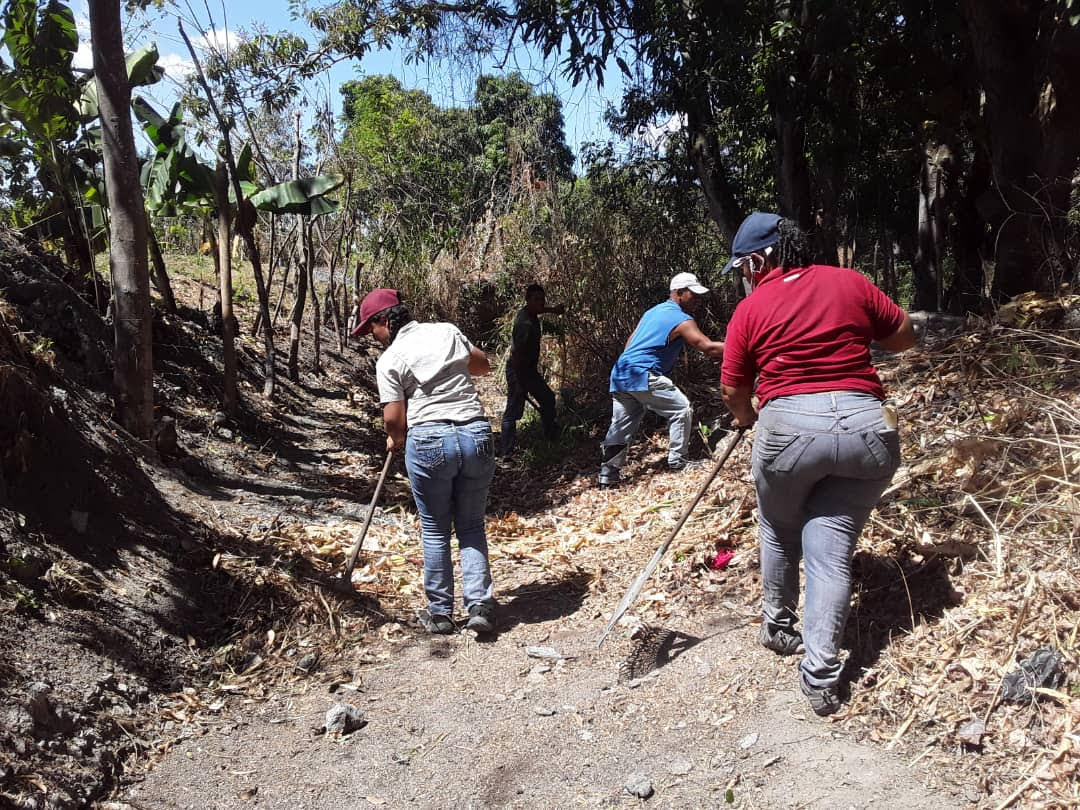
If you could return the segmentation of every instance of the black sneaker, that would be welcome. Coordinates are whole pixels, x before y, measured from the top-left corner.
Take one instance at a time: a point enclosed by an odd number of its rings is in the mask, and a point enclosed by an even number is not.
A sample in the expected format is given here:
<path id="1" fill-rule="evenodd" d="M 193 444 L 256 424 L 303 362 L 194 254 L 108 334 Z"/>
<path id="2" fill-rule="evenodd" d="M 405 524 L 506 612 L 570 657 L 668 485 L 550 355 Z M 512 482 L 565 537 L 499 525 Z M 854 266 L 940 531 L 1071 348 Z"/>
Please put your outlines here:
<path id="1" fill-rule="evenodd" d="M 841 708 L 841 701 L 838 689 L 834 687 L 811 687 L 800 680 L 801 691 L 808 699 L 812 709 L 817 716 L 824 717 L 833 714 Z"/>
<path id="2" fill-rule="evenodd" d="M 610 479 L 599 478 L 598 487 L 601 489 L 614 489 L 619 487 L 622 482 L 620 478 Z"/>
<path id="3" fill-rule="evenodd" d="M 469 607 L 469 618 L 465 627 L 478 633 L 490 633 L 495 631 L 495 615 L 494 606 L 490 603 L 478 603 Z"/>
<path id="4" fill-rule="evenodd" d="M 428 613 L 422 620 L 423 626 L 430 634 L 441 635 L 453 634 L 454 630 L 454 625 L 449 615 L 443 614 L 432 614 Z"/>
<path id="5" fill-rule="evenodd" d="M 770 629 L 768 623 L 763 623 L 760 630 L 758 640 L 761 645 L 783 656 L 799 654 L 805 651 L 802 637 L 799 632 L 782 628 Z"/>

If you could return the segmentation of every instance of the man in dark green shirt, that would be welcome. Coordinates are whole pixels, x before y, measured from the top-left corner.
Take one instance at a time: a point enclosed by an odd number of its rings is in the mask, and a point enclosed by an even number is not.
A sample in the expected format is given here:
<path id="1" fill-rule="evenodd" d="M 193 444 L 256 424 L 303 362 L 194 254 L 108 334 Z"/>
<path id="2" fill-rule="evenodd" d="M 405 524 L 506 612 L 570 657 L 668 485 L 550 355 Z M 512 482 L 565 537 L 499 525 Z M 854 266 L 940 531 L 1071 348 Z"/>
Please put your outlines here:
<path id="1" fill-rule="evenodd" d="M 504 457 L 513 454 L 516 437 L 516 422 L 523 416 L 527 395 L 531 394 L 539 406 L 544 433 L 547 438 L 554 439 L 559 435 L 559 428 L 556 422 L 555 396 L 538 371 L 542 326 L 539 316 L 544 313 L 564 314 L 565 306 L 547 307 L 545 292 L 542 286 L 535 283 L 526 288 L 526 304 L 516 316 L 513 327 L 511 349 L 506 368 L 507 382 L 507 400 L 502 422 L 502 450 Z"/>

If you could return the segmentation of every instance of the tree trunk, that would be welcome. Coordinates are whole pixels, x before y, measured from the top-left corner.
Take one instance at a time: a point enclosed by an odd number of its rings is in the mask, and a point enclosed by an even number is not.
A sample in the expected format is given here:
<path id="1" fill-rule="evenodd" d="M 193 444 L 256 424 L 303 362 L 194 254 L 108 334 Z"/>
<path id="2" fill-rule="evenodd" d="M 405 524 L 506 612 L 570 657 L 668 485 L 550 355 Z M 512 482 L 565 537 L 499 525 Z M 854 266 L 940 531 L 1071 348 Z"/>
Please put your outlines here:
<path id="1" fill-rule="evenodd" d="M 701 99 L 686 103 L 688 146 L 690 159 L 704 191 L 710 215 L 730 245 L 738 228 L 745 216 L 745 212 L 736 200 L 722 158 L 722 148 L 711 125 L 711 116 L 707 111 L 707 100 Z"/>
<path id="2" fill-rule="evenodd" d="M 951 150 L 936 137 L 931 136 L 925 146 L 920 173 L 917 198 L 917 246 L 912 269 L 915 292 L 914 305 L 916 310 L 941 311 L 943 307 L 943 261 L 945 254 L 944 240 L 947 173 L 952 160 Z"/>
<path id="3" fill-rule="evenodd" d="M 984 291 L 985 277 L 983 258 L 986 239 L 986 226 L 976 204 L 990 189 L 990 173 L 989 158 L 982 149 L 976 146 L 976 150 L 963 181 L 963 192 L 953 209 L 955 224 L 952 240 L 955 272 L 947 298 L 947 307 L 952 314 L 959 315 L 971 312 L 984 314 L 986 300 Z M 992 244 L 985 254 L 992 255 Z"/>
<path id="4" fill-rule="evenodd" d="M 963 0 L 961 5 L 971 40 L 978 78 L 985 96 L 983 114 L 990 145 L 992 172 L 994 182 L 993 193 L 983 203 L 984 214 L 995 230 L 993 296 L 999 300 L 1042 287 L 1044 261 L 1041 234 L 1045 213 L 1040 206 L 1038 185 L 1033 177 L 1043 146 L 1037 113 L 1040 106 L 1040 65 L 1044 56 L 1039 41 L 1040 12 L 1045 3 L 988 3 L 977 0 Z"/>
<path id="5" fill-rule="evenodd" d="M 264 396 L 272 397 L 275 385 L 275 363 L 272 326 L 269 321 L 269 296 L 264 279 L 254 230 L 256 219 L 255 209 L 245 201 L 231 145 L 231 124 L 222 114 L 207 82 L 199 59 L 182 25 L 178 21 L 178 28 L 192 58 L 198 80 L 206 96 L 207 101 L 216 118 L 221 135 L 227 169 L 226 183 L 230 177 L 237 206 L 239 229 L 249 250 L 253 273 L 255 279 L 260 310 L 264 318 Z M 220 204 L 228 207 L 228 194 Z M 231 310 L 231 271 L 229 301 Z M 221 215 L 219 210 L 219 223 Z"/>
<path id="6" fill-rule="evenodd" d="M 315 255 L 312 236 L 313 230 L 312 224 L 310 222 L 307 229 L 308 251 L 308 281 L 311 293 L 312 303 L 313 353 L 312 371 L 316 374 L 321 374 L 321 313 L 318 298 L 315 274 Z"/>
<path id="7" fill-rule="evenodd" d="M 302 319 L 306 299 L 309 264 L 313 259 L 308 253 L 308 243 L 305 218 L 298 214 L 298 232 L 297 243 L 298 263 L 296 282 L 296 293 L 290 317 L 290 345 L 288 359 L 288 376 L 294 382 L 299 382 L 298 354 L 302 327 Z M 300 127 L 301 115 L 298 110 L 295 114 L 295 144 L 293 174 L 294 180 L 299 178 L 299 174 L 302 146 L 300 138 Z"/>
<path id="8" fill-rule="evenodd" d="M 217 212 L 217 238 L 219 277 L 219 286 L 222 326 L 223 376 L 222 410 L 227 414 L 235 413 L 237 402 L 237 365 L 235 349 L 235 320 L 233 314 L 231 264 L 232 260 L 231 239 L 231 211 L 228 195 L 228 171 L 223 160 L 219 159 L 215 170 L 215 192 Z"/>
<path id="9" fill-rule="evenodd" d="M 74 264 L 79 268 L 80 282 L 78 288 L 83 291 L 92 286 L 95 299 L 95 305 L 99 312 L 105 312 L 105 306 L 95 264 L 93 244 L 88 229 L 82 201 L 71 194 L 70 187 L 75 182 L 61 175 L 59 179 L 59 188 L 68 232 L 64 237 L 64 246 L 66 258 L 69 264 Z M 124 82 L 127 82 L 125 66 Z M 130 87 L 126 90 L 130 97 Z"/>
<path id="10" fill-rule="evenodd" d="M 296 276 L 296 291 L 293 305 L 290 315 L 290 343 L 288 359 L 288 372 L 290 380 L 299 382 L 298 358 L 302 327 L 302 320 L 306 302 L 309 273 L 310 256 L 308 255 L 305 223 L 301 222 L 298 235 L 298 249 L 299 253 Z"/>
<path id="11" fill-rule="evenodd" d="M 284 262 L 282 272 L 283 273 L 281 290 L 279 297 L 272 319 L 272 323 L 276 328 L 276 323 L 282 308 L 285 295 L 288 289 L 289 271 L 290 273 L 292 259 L 290 255 Z"/>
<path id="12" fill-rule="evenodd" d="M 119 0 L 96 0 L 90 4 L 93 63 L 98 90 L 106 187 L 112 218 L 110 261 L 114 331 L 114 379 L 117 414 L 122 425 L 134 435 L 143 439 L 150 438 L 153 424 L 153 373 L 149 267 L 144 201 L 139 179 L 139 165 L 132 131 L 130 107 L 131 95 L 125 63 Z"/>
<path id="13" fill-rule="evenodd" d="M 152 225 L 148 217 L 147 224 L 147 232 L 153 278 L 154 285 L 161 296 L 166 312 L 176 314 L 177 310 L 174 296 L 161 249 Z"/>
<path id="14" fill-rule="evenodd" d="M 885 234 L 887 247 L 884 258 L 883 281 L 883 290 L 887 296 L 896 301 L 898 294 L 898 280 L 896 276 L 896 257 L 898 246 L 892 234 L 887 232 Z"/>
<path id="15" fill-rule="evenodd" d="M 214 279 L 219 281 L 221 273 L 220 254 L 218 247 L 218 239 L 215 232 L 211 231 L 209 235 L 210 251 L 214 268 Z M 220 309 L 220 284 L 215 284 L 213 288 L 215 291 L 216 304 Z M 200 273 L 200 308 L 201 310 L 203 282 Z M 212 227 L 216 227 L 215 223 Z"/>
<path id="16" fill-rule="evenodd" d="M 841 190 L 844 186 L 844 171 L 846 167 L 846 155 L 839 146 L 824 149 L 817 170 L 817 185 L 820 202 L 820 212 L 812 218 L 813 229 L 811 233 L 814 261 L 829 265 L 837 265 L 840 261 L 839 237 L 837 223 L 837 214 L 841 206 Z M 855 259 L 853 247 L 845 245 L 844 249 L 846 257 L 844 266 L 853 266 Z"/>
<path id="17" fill-rule="evenodd" d="M 780 213 L 793 221 L 805 232 L 810 233 L 814 223 L 810 191 L 810 174 L 805 152 L 805 125 L 794 110 L 788 108 L 786 99 L 778 99 L 774 104 L 773 116 L 777 139 L 776 152 L 776 168 Z"/>
<path id="18" fill-rule="evenodd" d="M 275 271 L 275 263 L 277 259 L 276 230 L 276 215 L 271 211 L 270 218 L 270 241 L 268 255 L 268 268 L 266 280 L 266 285 L 268 296 L 272 293 L 272 287 Z M 260 311 L 256 314 L 251 331 L 253 337 L 258 334 L 260 327 L 263 322 L 263 314 L 261 306 Z"/>
<path id="19" fill-rule="evenodd" d="M 336 247 L 330 261 L 330 279 L 327 300 L 330 307 L 330 316 L 333 320 L 334 329 L 337 337 L 339 352 L 344 352 L 345 346 L 345 340 L 344 331 L 338 306 L 337 290 L 335 282 L 335 271 L 342 249 L 348 227 L 349 211 L 351 207 L 351 201 L 352 191 L 350 182 L 347 186 L 337 243 Z M 348 266 L 348 247 L 346 252 L 343 264 L 342 281 L 342 286 L 346 284 L 345 277 Z"/>
<path id="20" fill-rule="evenodd" d="M 237 175 L 233 174 L 234 196 L 242 201 L 239 206 L 239 225 L 249 256 L 255 280 L 259 305 L 258 317 L 262 320 L 264 349 L 264 382 L 263 393 L 265 397 L 270 398 L 274 395 L 276 379 L 275 370 L 275 354 L 272 326 L 269 319 L 269 291 L 262 272 L 260 253 L 254 229 L 257 216 L 254 208 L 249 201 L 243 199 Z M 235 169 L 231 166 L 230 173 Z"/>

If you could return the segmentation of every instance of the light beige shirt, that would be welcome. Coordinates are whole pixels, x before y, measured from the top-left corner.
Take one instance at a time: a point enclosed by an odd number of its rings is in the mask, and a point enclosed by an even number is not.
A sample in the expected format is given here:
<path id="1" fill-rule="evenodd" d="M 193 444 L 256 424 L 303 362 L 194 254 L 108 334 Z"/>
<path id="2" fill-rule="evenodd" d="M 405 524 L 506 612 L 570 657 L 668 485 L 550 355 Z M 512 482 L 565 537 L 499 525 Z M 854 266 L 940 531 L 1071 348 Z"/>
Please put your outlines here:
<path id="1" fill-rule="evenodd" d="M 402 327 L 391 345 L 383 353 L 376 363 L 376 377 L 381 404 L 407 401 L 407 418 L 409 425 L 441 420 L 465 422 L 485 415 L 468 370 L 468 358 L 473 344 L 451 323 L 422 323 L 414 321 Z"/>

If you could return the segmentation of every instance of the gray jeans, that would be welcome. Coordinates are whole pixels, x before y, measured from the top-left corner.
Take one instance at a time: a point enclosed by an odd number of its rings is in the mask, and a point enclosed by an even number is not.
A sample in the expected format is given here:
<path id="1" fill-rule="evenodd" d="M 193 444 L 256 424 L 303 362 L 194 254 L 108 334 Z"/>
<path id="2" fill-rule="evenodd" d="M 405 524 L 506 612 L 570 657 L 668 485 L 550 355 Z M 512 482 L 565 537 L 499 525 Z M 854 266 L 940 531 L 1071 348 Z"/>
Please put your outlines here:
<path id="1" fill-rule="evenodd" d="M 838 683 L 842 667 L 837 654 L 850 608 L 852 556 L 862 528 L 899 465 L 899 433 L 883 424 L 880 400 L 870 395 L 850 391 L 783 397 L 770 401 L 760 413 L 751 460 L 759 507 L 761 568 L 764 592 L 764 620 L 771 629 L 792 629 L 797 621 L 800 558 L 805 560 L 806 592 L 803 637 L 807 654 L 800 666 L 802 679 L 811 687 L 832 687 Z"/>
<path id="2" fill-rule="evenodd" d="M 648 377 L 648 391 L 616 392 L 612 394 L 612 421 L 602 445 L 603 459 L 600 475 L 600 482 L 615 482 L 619 480 L 621 467 L 625 464 L 627 445 L 636 432 L 646 411 L 653 411 L 668 421 L 669 445 L 668 463 L 673 465 L 685 462 L 693 419 L 693 411 L 688 399 L 668 377 L 650 373 Z"/>

